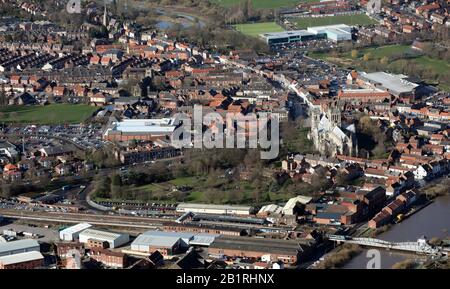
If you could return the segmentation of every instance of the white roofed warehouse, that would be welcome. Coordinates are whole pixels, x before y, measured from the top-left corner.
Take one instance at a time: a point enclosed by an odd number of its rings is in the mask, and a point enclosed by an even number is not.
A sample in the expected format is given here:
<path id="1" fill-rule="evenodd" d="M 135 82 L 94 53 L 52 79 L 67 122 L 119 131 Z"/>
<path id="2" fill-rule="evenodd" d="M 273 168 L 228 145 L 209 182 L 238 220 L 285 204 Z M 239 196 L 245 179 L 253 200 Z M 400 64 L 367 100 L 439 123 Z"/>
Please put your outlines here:
<path id="1" fill-rule="evenodd" d="M 103 138 L 110 141 L 118 141 L 123 142 L 131 140 L 141 140 L 154 141 L 160 139 L 170 139 L 179 122 L 176 118 L 163 118 L 161 119 L 126 119 L 121 121 L 113 122 L 110 124 L 104 133 Z"/>
<path id="2" fill-rule="evenodd" d="M 305 42 L 311 40 L 323 39 L 326 38 L 326 34 L 318 34 L 314 33 L 304 30 L 297 30 L 293 31 L 275 32 L 261 34 L 260 37 L 269 45 L 279 45 L 295 43 L 300 42 Z"/>
<path id="3" fill-rule="evenodd" d="M 107 242 L 109 248 L 116 248 L 121 246 L 129 242 L 129 234 L 111 232 L 92 229 L 87 229 L 79 234 L 79 242 L 86 244 L 97 241 L 98 242 Z"/>
<path id="4" fill-rule="evenodd" d="M 339 24 L 335 25 L 320 26 L 312 27 L 308 27 L 306 31 L 319 35 L 325 34 L 327 39 L 335 42 L 352 40 L 352 36 L 351 27 L 345 24 Z"/>
<path id="5" fill-rule="evenodd" d="M 0 257 L 0 269 L 33 269 L 44 265 L 44 256 L 40 252 L 36 251 L 31 251 L 29 252 L 25 252 L 17 254 L 5 256 Z"/>
<path id="6" fill-rule="evenodd" d="M 136 238 L 131 245 L 131 250 L 136 252 L 151 253 L 158 250 L 163 256 L 168 256 L 184 252 L 189 246 L 198 246 L 207 247 L 220 235 L 214 234 L 202 234 L 178 232 L 154 231 L 147 231 Z"/>
<path id="7" fill-rule="evenodd" d="M 35 251 L 40 252 L 40 247 L 39 243 L 35 240 L 29 239 L 25 239 L 21 240 L 13 241 L 5 243 L 0 243 L 0 257 L 5 256 L 17 254 L 27 252 Z"/>
<path id="8" fill-rule="evenodd" d="M 154 231 L 148 231 L 138 236 L 132 243 L 131 248 L 132 251 L 148 253 L 152 253 L 158 251 L 164 256 L 168 256 L 177 254 L 182 252 L 184 247 L 188 246 L 187 245 L 179 233 L 173 233 Z M 189 234 L 184 237 L 188 237 L 189 240 L 193 238 L 193 234 Z"/>
<path id="9" fill-rule="evenodd" d="M 296 206 L 297 208 L 298 203 L 305 205 L 312 201 L 312 197 L 304 196 L 300 196 L 302 195 L 289 199 L 288 201 L 285 205 L 282 210 L 282 213 L 285 215 L 295 215 L 296 211 Z"/>
<path id="10" fill-rule="evenodd" d="M 403 97 L 414 96 L 416 90 L 419 85 L 415 83 L 411 82 L 407 80 L 407 76 L 401 75 L 390 74 L 385 72 L 379 72 L 367 73 L 363 72 L 359 74 L 359 80 L 372 87 L 383 89 L 387 91 L 391 94 L 398 97 Z"/>
<path id="11" fill-rule="evenodd" d="M 183 213 L 190 212 L 196 213 L 213 214 L 219 214 L 240 215 L 248 215 L 253 214 L 254 208 L 249 206 L 244 206 L 222 205 L 216 205 L 200 204 L 182 203 L 177 206 L 177 212 Z"/>
<path id="12" fill-rule="evenodd" d="M 80 233 L 85 230 L 91 227 L 92 227 L 92 225 L 87 223 L 81 223 L 67 228 L 59 232 L 59 236 L 62 241 L 77 241 Z"/>

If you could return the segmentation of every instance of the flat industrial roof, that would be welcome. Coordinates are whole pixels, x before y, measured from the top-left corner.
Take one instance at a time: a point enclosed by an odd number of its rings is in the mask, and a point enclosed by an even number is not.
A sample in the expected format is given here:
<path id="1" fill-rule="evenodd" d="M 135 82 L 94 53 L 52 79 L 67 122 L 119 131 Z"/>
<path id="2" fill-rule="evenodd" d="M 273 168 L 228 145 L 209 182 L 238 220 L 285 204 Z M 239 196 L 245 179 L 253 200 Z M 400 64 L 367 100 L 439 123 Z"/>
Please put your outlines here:
<path id="1" fill-rule="evenodd" d="M 13 264 L 21 263 L 29 261 L 37 260 L 45 258 L 43 256 L 40 252 L 34 251 L 29 251 L 31 252 L 26 252 L 17 254 L 0 257 L 0 264 L 6 265 Z"/>
<path id="2" fill-rule="evenodd" d="M 181 232 L 172 232 L 162 231 L 158 231 L 152 230 L 154 231 L 147 231 L 143 233 L 143 235 L 159 237 L 177 237 L 181 238 L 190 239 L 196 234 L 191 233 Z"/>
<path id="3" fill-rule="evenodd" d="M 280 38 L 284 37 L 301 36 L 306 36 L 315 35 L 315 33 L 308 32 L 307 30 L 295 30 L 291 31 L 275 32 L 266 33 L 259 35 L 266 38 Z"/>
<path id="4" fill-rule="evenodd" d="M 320 33 L 327 30 L 329 31 L 338 30 L 343 32 L 347 32 L 347 33 L 351 32 L 351 28 L 349 25 L 343 24 L 337 24 L 333 25 L 329 25 L 317 26 L 308 27 L 307 30 L 309 32 L 316 33 Z"/>
<path id="5" fill-rule="evenodd" d="M 25 239 L 21 240 L 13 241 L 5 243 L 0 243 L 0 255 L 3 253 L 11 251 L 21 250 L 33 247 L 39 247 L 39 243 L 35 240 L 29 239 Z"/>
<path id="6" fill-rule="evenodd" d="M 100 240 L 113 241 L 123 235 L 125 234 L 123 234 L 117 233 L 92 229 L 87 229 L 80 233 L 80 236 L 87 236 L 89 240 L 90 239 L 96 239 Z"/>
<path id="7" fill-rule="evenodd" d="M 213 234 L 197 234 L 199 235 L 195 235 L 193 239 L 191 240 L 189 244 L 192 245 L 209 246 L 214 242 L 215 238 L 220 236 L 221 235 Z"/>
<path id="8" fill-rule="evenodd" d="M 161 119 L 136 119 L 124 120 L 120 122 L 114 122 L 113 130 L 117 131 L 121 131 L 126 133 L 131 132 L 140 132 L 155 133 L 157 132 L 170 133 L 174 131 L 176 127 L 174 124 L 174 119 L 168 118 Z"/>
<path id="9" fill-rule="evenodd" d="M 149 231 L 145 233 L 140 235 L 132 242 L 132 246 L 141 246 L 158 247 L 169 248 L 175 245 L 182 237 L 178 235 L 174 234 L 164 234 L 164 235 L 156 233 L 151 235 Z"/>
<path id="10" fill-rule="evenodd" d="M 324 31 L 327 33 L 332 33 L 336 35 L 348 35 L 350 34 L 351 36 L 351 32 L 341 29 L 335 28 L 329 28 Z"/>
<path id="11" fill-rule="evenodd" d="M 247 251 L 258 252 L 284 254 L 293 255 L 297 254 L 300 247 L 300 242 L 297 240 L 282 240 L 272 239 L 244 237 L 235 238 L 226 236 L 222 236 L 218 238 L 215 238 L 214 242 L 209 246 L 212 248 L 218 248 Z"/>
<path id="12" fill-rule="evenodd" d="M 91 227 L 92 227 L 92 225 L 88 223 L 80 223 L 73 226 L 72 226 L 60 231 L 60 233 L 67 234 L 71 234 L 80 232 Z"/>
<path id="13" fill-rule="evenodd" d="M 205 220 L 214 221 L 233 222 L 244 223 L 257 224 L 261 225 L 265 223 L 264 219 L 248 217 L 241 217 L 225 215 L 207 214 L 195 214 L 195 216 L 193 216 L 193 220 Z"/>
<path id="14" fill-rule="evenodd" d="M 222 205 L 202 204 L 198 204 L 192 203 L 194 204 L 188 203 L 180 203 L 177 207 L 177 209 L 190 209 L 188 208 L 197 209 L 210 209 L 229 210 L 244 210 L 249 211 L 253 207 L 247 206 L 240 206 L 226 205 Z"/>
<path id="15" fill-rule="evenodd" d="M 147 231 L 140 235 L 133 241 L 132 245 L 138 245 L 156 247 L 172 247 L 180 239 L 187 239 L 190 245 L 201 245 L 208 246 L 214 241 L 216 237 L 221 236 L 217 234 L 211 234 L 201 233 L 197 234 L 181 232 L 154 231 Z"/>
<path id="16" fill-rule="evenodd" d="M 381 84 L 385 89 L 399 93 L 406 92 L 410 92 L 419 85 L 408 81 L 404 79 L 400 76 L 391 74 L 384 72 L 364 73 L 364 72 L 360 74 L 362 78 L 374 82 Z"/>

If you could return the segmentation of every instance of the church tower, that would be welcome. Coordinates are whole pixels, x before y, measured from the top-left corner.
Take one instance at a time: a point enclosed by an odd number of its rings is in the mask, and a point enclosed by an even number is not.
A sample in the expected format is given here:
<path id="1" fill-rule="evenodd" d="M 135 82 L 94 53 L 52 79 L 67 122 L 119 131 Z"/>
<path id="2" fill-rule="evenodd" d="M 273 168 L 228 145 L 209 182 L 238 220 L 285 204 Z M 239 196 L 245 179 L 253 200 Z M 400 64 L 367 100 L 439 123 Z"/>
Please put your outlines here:
<path id="1" fill-rule="evenodd" d="M 318 147 L 319 143 L 319 132 L 318 132 L 321 114 L 320 109 L 316 108 L 313 108 L 309 111 L 311 111 L 310 119 L 311 123 L 311 128 L 309 136 L 309 139 L 312 140 L 315 146 Z"/>
<path id="2" fill-rule="evenodd" d="M 341 111 L 339 107 L 338 106 L 337 102 L 334 102 L 329 105 L 328 109 L 326 114 L 331 123 L 335 126 L 341 127 Z"/>
<path id="3" fill-rule="evenodd" d="M 103 26 L 107 27 L 108 25 L 107 10 L 107 5 L 105 0 L 104 12 L 103 19 Z"/>

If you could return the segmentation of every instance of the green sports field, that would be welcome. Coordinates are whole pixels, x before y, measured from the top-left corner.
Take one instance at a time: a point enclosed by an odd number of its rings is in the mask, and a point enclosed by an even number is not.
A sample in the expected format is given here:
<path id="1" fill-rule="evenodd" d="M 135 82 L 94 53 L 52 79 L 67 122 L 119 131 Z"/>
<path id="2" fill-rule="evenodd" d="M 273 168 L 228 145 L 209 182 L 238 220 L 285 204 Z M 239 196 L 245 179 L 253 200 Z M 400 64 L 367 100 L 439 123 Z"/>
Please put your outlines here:
<path id="1" fill-rule="evenodd" d="M 96 107 L 85 105 L 59 104 L 51 104 L 53 105 L 41 106 L 12 106 L 0 109 L 0 122 L 31 124 L 56 124 L 79 123 L 84 121 L 91 116 L 97 109 Z"/>
<path id="2" fill-rule="evenodd" d="M 244 34 L 255 37 L 259 37 L 257 36 L 264 33 L 275 32 L 280 32 L 285 31 L 283 28 L 274 22 L 262 22 L 264 23 L 243 24 L 238 24 L 234 26 L 236 30 Z"/>
<path id="3" fill-rule="evenodd" d="M 297 4 L 303 1 L 300 0 L 252 0 L 253 6 L 254 8 L 259 9 L 272 9 L 288 7 L 293 7 Z M 246 3 L 247 0 L 210 0 L 210 2 L 215 3 L 223 7 L 227 7 L 227 8 L 239 5 L 242 3 Z"/>
<path id="4" fill-rule="evenodd" d="M 299 18 L 295 21 L 297 28 L 302 29 L 309 27 L 328 25 L 342 24 L 353 25 L 367 25 L 377 23 L 365 14 L 358 14 L 356 15 L 340 15 L 336 16 L 316 17 L 311 17 Z"/>

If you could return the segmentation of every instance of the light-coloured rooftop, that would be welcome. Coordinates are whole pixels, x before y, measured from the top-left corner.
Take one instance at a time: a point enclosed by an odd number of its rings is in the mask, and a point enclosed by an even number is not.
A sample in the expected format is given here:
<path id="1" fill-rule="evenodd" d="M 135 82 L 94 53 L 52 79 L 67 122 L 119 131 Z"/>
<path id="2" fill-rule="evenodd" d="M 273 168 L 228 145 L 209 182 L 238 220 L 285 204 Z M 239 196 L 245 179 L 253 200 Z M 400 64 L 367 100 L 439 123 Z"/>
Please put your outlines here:
<path id="1" fill-rule="evenodd" d="M 0 243 L 0 255 L 2 255 L 11 251 L 15 251 L 22 250 L 35 247 L 39 247 L 39 243 L 35 240 L 29 239 L 25 239 L 21 240 L 13 241 L 5 243 Z"/>
<path id="2" fill-rule="evenodd" d="M 44 258 L 42 254 L 40 252 L 34 251 L 29 251 L 31 252 L 26 252 L 17 254 L 0 257 L 0 264 L 7 265 L 21 263 L 35 260 L 39 260 Z"/>
<path id="3" fill-rule="evenodd" d="M 329 25 L 319 26 L 308 27 L 307 30 L 308 32 L 315 33 L 324 33 L 327 31 L 333 31 L 337 32 L 344 33 L 344 32 L 349 33 L 351 32 L 351 28 L 349 25 L 343 24 L 337 24 L 333 25 Z"/>
<path id="4" fill-rule="evenodd" d="M 178 234 L 166 234 L 164 235 L 156 233 L 154 234 L 152 233 L 157 231 L 151 231 L 151 233 L 147 232 L 138 236 L 132 243 L 132 247 L 135 246 L 143 246 L 156 247 L 169 248 L 174 246 L 181 238 Z"/>
<path id="5" fill-rule="evenodd" d="M 248 206 L 244 206 L 224 205 L 204 204 L 186 203 L 185 203 L 180 203 L 177 207 L 177 209 L 190 209 L 188 208 L 197 209 L 208 209 L 227 210 L 243 210 L 247 211 L 251 210 L 252 207 Z"/>
<path id="6" fill-rule="evenodd" d="M 277 38 L 291 37 L 298 36 L 306 36 L 315 35 L 315 34 L 306 30 L 293 30 L 293 31 L 273 32 L 261 34 L 260 36 L 266 38 L 266 39 Z"/>
<path id="7" fill-rule="evenodd" d="M 216 234 L 211 234 L 201 233 L 197 234 L 180 232 L 153 231 L 147 231 L 140 235 L 133 241 L 132 246 L 139 246 L 162 247 L 171 247 L 177 243 L 181 239 L 188 243 L 190 245 L 199 245 L 208 246 L 220 235 Z"/>
<path id="8" fill-rule="evenodd" d="M 212 243 L 214 242 L 215 238 L 220 236 L 221 235 L 213 234 L 198 234 L 193 237 L 189 244 L 192 245 L 208 246 Z"/>
<path id="9" fill-rule="evenodd" d="M 92 229 L 87 229 L 80 233 L 80 236 L 87 237 L 87 239 L 92 239 L 103 240 L 107 241 L 112 242 L 121 236 L 122 234 L 111 232 L 103 231 Z"/>
<path id="10" fill-rule="evenodd" d="M 309 203 L 312 199 L 312 197 L 304 196 L 300 196 L 302 195 L 289 199 L 288 201 L 284 207 L 283 209 L 283 213 L 287 214 L 291 214 L 293 209 L 294 209 L 298 202 L 305 205 Z"/>
<path id="11" fill-rule="evenodd" d="M 408 81 L 404 79 L 405 77 L 401 75 L 396 75 L 383 72 L 365 73 L 361 73 L 361 78 L 366 79 L 373 83 L 377 83 L 392 92 L 397 93 L 407 93 L 411 91 L 419 85 Z"/>
<path id="12" fill-rule="evenodd" d="M 124 120 L 120 122 L 115 122 L 114 130 L 125 132 L 146 132 L 150 133 L 155 132 L 166 132 L 168 133 L 173 132 L 176 126 L 173 124 L 174 120 L 169 118 L 164 118 L 162 119 L 136 119 Z"/>
<path id="13" fill-rule="evenodd" d="M 259 213 L 267 212 L 274 213 L 281 213 L 283 208 L 275 204 L 270 204 L 262 207 L 259 211 Z"/>
<path id="14" fill-rule="evenodd" d="M 91 227 L 92 227 L 92 225 L 88 223 L 79 223 L 79 224 L 72 226 L 60 231 L 60 233 L 67 234 L 71 234 L 80 232 Z"/>

